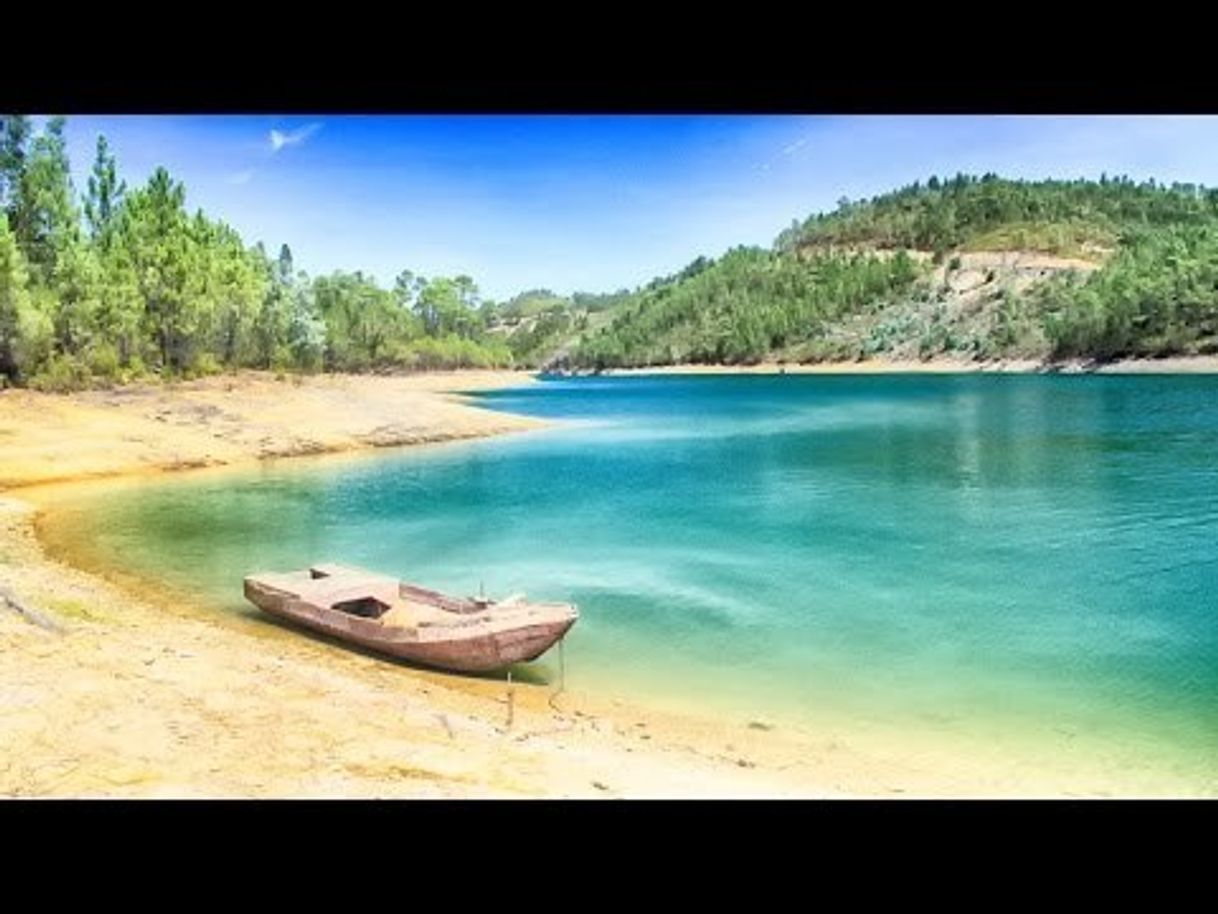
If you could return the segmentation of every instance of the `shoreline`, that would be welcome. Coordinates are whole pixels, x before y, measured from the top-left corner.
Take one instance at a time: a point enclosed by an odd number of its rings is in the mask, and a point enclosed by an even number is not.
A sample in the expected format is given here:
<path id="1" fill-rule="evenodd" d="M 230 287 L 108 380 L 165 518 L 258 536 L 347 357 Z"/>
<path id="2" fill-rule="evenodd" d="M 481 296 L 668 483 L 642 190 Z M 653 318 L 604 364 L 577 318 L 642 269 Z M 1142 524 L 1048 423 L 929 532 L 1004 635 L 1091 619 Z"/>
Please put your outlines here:
<path id="1" fill-rule="evenodd" d="M 12 757 L 0 759 L 0 796 L 132 797 L 669 798 L 976 798 L 1188 796 L 1111 771 L 1100 777 L 1072 767 L 1073 758 L 1039 757 L 1040 765 L 1014 765 L 1008 756 L 1019 744 L 943 743 L 921 731 L 884 732 L 832 714 L 816 722 L 792 720 L 781 713 L 727 713 L 686 703 L 652 703 L 627 691 L 573 686 L 560 680 L 554 651 L 536 662 L 534 681 L 463 676 L 420 668 L 277 622 L 245 605 L 237 612 L 176 592 L 171 585 L 111 567 L 40 541 L 33 505 L 0 495 L 0 582 L 11 585 L 5 564 L 20 550 L 19 592 L 60 626 L 60 633 L 46 631 L 0 609 L 0 655 L 6 656 L 5 700 L 17 713 L 0 716 L 0 736 Z"/>
<path id="2" fill-rule="evenodd" d="M 752 365 L 683 364 L 640 368 L 617 368 L 603 370 L 604 376 L 655 375 L 771 375 L 787 374 L 838 375 L 926 374 L 978 373 L 1072 375 L 1101 374 L 1218 374 L 1218 354 L 1154 359 L 1128 359 L 1098 364 L 1080 360 L 1052 363 L 1031 359 L 1007 359 L 982 362 L 950 359 L 912 360 L 893 360 L 871 359 L 859 361 L 827 362 L 802 364 L 796 363 L 763 362 Z"/>
<path id="3" fill-rule="evenodd" d="M 422 668 L 281 624 L 248 606 L 235 613 L 176 592 L 171 585 L 96 563 L 54 543 L 47 545 L 39 531 L 43 510 L 24 499 L 0 496 L 0 585 L 51 618 L 57 630 L 44 630 L 0 607 L 0 651 L 5 657 L 5 715 L 0 715 L 0 737 L 10 754 L 0 759 L 0 797 L 315 797 L 490 798 L 843 797 L 873 792 L 867 786 L 875 762 L 866 759 L 834 774 L 795 772 L 807 750 L 807 734 L 788 732 L 759 746 L 754 722 L 683 713 L 566 686 L 554 674 L 555 656 L 540 659 L 537 682 L 457 675 Z"/>
<path id="4" fill-rule="evenodd" d="M 402 446 L 447 442 L 535 429 L 554 424 L 547 420 L 486 410 L 465 400 L 461 393 L 536 383 L 532 372 L 472 371 L 396 376 L 323 375 L 279 381 L 265 373 L 249 372 L 169 385 L 140 385 L 67 394 L 47 394 L 21 389 L 0 391 L 0 493 L 39 486 L 220 467 L 247 466 L 274 459 L 367 452 Z"/>
<path id="5" fill-rule="evenodd" d="M 464 677 L 420 669 L 272 623 L 251 607 L 226 612 L 90 557 L 47 531 L 44 520 L 70 508 L 83 486 L 136 486 L 151 473 L 209 471 L 183 464 L 157 465 L 168 437 L 181 458 L 187 445 L 214 438 L 260 445 L 269 422 L 293 418 L 306 403 L 283 403 L 284 384 L 259 377 L 204 382 L 171 392 L 155 389 L 132 398 L 162 437 L 144 441 L 150 460 L 126 458 L 126 470 L 53 483 L 51 473 L 0 492 L 0 586 L 54 620 L 61 632 L 45 630 L 0 606 L 0 650 L 4 671 L 0 726 L 0 796 L 251 797 L 816 797 L 1107 796 L 1132 794 L 1120 779 L 1080 779 L 1052 769 L 1016 773 L 987 766 L 982 754 L 957 757 L 931 745 L 937 764 L 902 744 L 862 737 L 847 722 L 812 725 L 648 706 L 643 699 L 573 688 L 557 693 L 553 651 L 538 662 L 545 684 Z M 311 424 L 310 440 L 353 445 L 321 451 L 290 449 L 264 456 L 249 448 L 203 466 L 226 471 L 268 460 L 367 456 L 388 445 L 369 442 L 362 428 L 411 405 L 415 411 L 401 447 L 554 425 L 481 410 L 452 393 L 456 388 L 512 386 L 528 379 L 511 373 L 456 374 L 444 377 L 373 379 L 353 403 L 350 377 L 290 386 L 314 406 L 334 404 L 336 391 L 345 408 L 336 425 Z M 99 428 L 95 393 L 52 399 L 62 440 L 77 441 Z M 217 435 L 209 398 L 237 393 L 242 404 L 225 403 L 225 415 L 246 414 L 256 433 Z M 7 434 L 6 402 L 0 395 L 0 461 L 20 446 Z M 96 468 L 99 454 L 87 450 L 79 465 Z M 126 415 L 121 404 L 104 406 L 122 423 Z M 184 420 L 187 435 L 174 437 L 175 420 Z M 44 416 L 35 411 L 26 424 L 36 428 Z"/>
<path id="6" fill-rule="evenodd" d="M 723 722 L 635 707 L 611 697 L 428 671 L 274 625 L 251 607 L 244 613 L 218 612 L 160 583 L 94 564 L 62 543 L 46 542 L 46 513 L 68 510 L 83 487 L 137 486 L 151 475 L 233 470 L 281 459 L 363 457 L 384 448 L 418 446 L 548 427 L 552 422 L 484 410 L 463 400 L 456 392 L 531 383 L 532 376 L 505 372 L 459 372 L 390 378 L 333 376 L 288 383 L 253 374 L 177 385 L 59 395 L 7 390 L 0 397 L 0 589 L 53 622 L 55 630 L 41 628 L 0 602 L 0 656 L 4 656 L 4 714 L 0 716 L 0 796 L 253 797 L 317 796 L 490 797 L 842 796 L 848 792 L 825 784 L 825 776 L 789 775 L 790 751 L 785 741 L 759 752 L 735 746 L 754 734 L 743 720 L 728 733 Z M 316 413 L 304 434 L 272 435 L 298 424 L 303 411 Z"/>

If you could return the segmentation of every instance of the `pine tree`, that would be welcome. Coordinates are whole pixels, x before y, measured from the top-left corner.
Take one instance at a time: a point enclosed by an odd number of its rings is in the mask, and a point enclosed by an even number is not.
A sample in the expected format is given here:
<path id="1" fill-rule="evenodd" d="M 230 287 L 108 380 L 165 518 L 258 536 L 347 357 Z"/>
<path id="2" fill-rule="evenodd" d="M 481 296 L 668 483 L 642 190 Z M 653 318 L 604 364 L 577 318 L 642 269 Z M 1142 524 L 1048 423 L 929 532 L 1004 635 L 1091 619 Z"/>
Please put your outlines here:
<path id="1" fill-rule="evenodd" d="M 157 168 L 147 185 L 128 195 L 122 242 L 127 251 L 142 301 L 145 331 L 152 339 L 160 365 L 167 372 L 181 371 L 186 365 L 185 350 L 194 323 L 194 303 L 188 297 L 187 292 L 191 266 L 191 241 L 184 209 L 185 191 L 183 185 L 173 182 L 165 168 Z"/>
<path id="2" fill-rule="evenodd" d="M 23 115 L 2 115 L 0 119 L 0 212 L 6 212 L 11 215 L 20 186 L 28 151 L 28 143 L 31 130 L 30 118 Z"/>
<path id="3" fill-rule="evenodd" d="M 413 272 L 408 269 L 403 269 L 395 279 L 393 294 L 398 305 L 401 309 L 410 309 L 417 294 L 420 290 Z"/>
<path id="4" fill-rule="evenodd" d="M 286 243 L 281 246 L 278 257 L 277 264 L 277 280 L 284 288 L 290 288 L 294 282 L 295 275 L 292 252 Z"/>
<path id="5" fill-rule="evenodd" d="M 58 257 L 79 236 L 79 214 L 75 205 L 64 133 L 65 119 L 60 116 L 49 119 L 45 129 L 34 141 L 20 181 L 16 202 L 13 229 L 27 259 L 34 281 L 44 286 L 50 286 Z"/>
<path id="6" fill-rule="evenodd" d="M 102 279 L 97 307 L 93 315 L 97 336 L 113 346 L 116 367 L 139 367 L 143 365 L 141 324 L 144 313 L 144 302 L 131 251 L 125 243 L 123 231 L 116 229 L 115 238 L 109 249 L 101 253 L 100 264 Z"/>
<path id="7" fill-rule="evenodd" d="M 292 258 L 287 245 L 283 245 L 276 261 L 271 262 L 267 256 L 263 245 L 259 243 L 253 250 L 253 256 L 259 266 L 259 272 L 264 281 L 262 298 L 254 324 L 257 367 L 273 368 L 280 359 L 280 354 L 287 341 L 291 304 L 290 288 L 284 283 L 285 272 L 291 270 Z"/>
<path id="8" fill-rule="evenodd" d="M 66 355 L 77 355 L 89 340 L 97 308 L 102 276 L 94 248 L 77 235 L 69 238 L 57 253 L 52 285 L 54 294 L 51 313 L 57 351 Z"/>
<path id="9" fill-rule="evenodd" d="M 288 344 L 296 367 L 308 371 L 314 371 L 321 367 L 327 336 L 326 324 L 318 312 L 314 296 L 306 275 L 302 273 L 297 277 L 296 290 L 291 303 L 291 314 L 288 329 Z"/>
<path id="10" fill-rule="evenodd" d="M 28 277 L 24 260 L 13 233 L 9 230 L 7 217 L 0 211 L 0 377 L 14 383 L 21 378 L 21 367 L 18 363 L 18 353 L 20 342 L 21 316 L 29 308 Z"/>
<path id="11" fill-rule="evenodd" d="M 88 181 L 88 194 L 85 200 L 84 213 L 90 229 L 90 236 L 97 245 L 103 249 L 108 248 L 112 233 L 113 222 L 120 207 L 126 190 L 126 182 L 118 180 L 116 158 L 108 152 L 108 145 L 104 135 L 99 135 L 97 140 L 96 155 L 92 173 Z"/>

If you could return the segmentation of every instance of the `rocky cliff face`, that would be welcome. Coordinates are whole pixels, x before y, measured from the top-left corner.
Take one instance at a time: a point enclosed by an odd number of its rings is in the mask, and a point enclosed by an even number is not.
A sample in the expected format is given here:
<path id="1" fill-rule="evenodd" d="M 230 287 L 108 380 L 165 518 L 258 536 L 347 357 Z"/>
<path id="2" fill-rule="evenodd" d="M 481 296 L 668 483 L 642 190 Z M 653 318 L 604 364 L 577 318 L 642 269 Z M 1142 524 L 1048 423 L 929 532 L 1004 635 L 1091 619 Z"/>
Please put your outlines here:
<path id="1" fill-rule="evenodd" d="M 967 252 L 947 257 L 941 264 L 932 266 L 929 252 L 909 251 L 909 255 L 931 269 L 908 296 L 868 311 L 852 314 L 828 331 L 823 338 L 795 347 L 779 356 L 797 360 L 809 357 L 831 359 L 874 358 L 900 360 L 942 355 L 984 359 L 1001 356 L 1035 358 L 1046 356 L 1049 348 L 1039 321 L 1031 320 L 1027 302 L 1019 298 L 1038 283 L 1070 271 L 1082 276 L 1100 267 L 1102 252 L 1096 252 L 1096 259 L 1067 258 L 1029 251 L 999 251 Z"/>

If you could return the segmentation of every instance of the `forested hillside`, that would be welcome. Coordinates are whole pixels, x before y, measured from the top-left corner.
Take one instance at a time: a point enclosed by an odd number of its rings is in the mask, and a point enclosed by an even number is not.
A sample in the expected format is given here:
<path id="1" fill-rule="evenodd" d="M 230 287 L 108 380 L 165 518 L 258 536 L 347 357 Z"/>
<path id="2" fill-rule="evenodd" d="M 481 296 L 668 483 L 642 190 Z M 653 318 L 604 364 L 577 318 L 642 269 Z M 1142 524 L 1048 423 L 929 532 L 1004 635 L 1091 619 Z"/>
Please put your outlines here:
<path id="1" fill-rule="evenodd" d="M 1136 184 L 1129 180 L 1023 182 L 962 175 L 944 182 L 936 178 L 864 202 L 841 201 L 835 212 L 816 215 L 783 231 L 771 250 L 737 249 L 714 262 L 701 258 L 679 274 L 656 281 L 622 304 L 613 322 L 575 347 L 566 363 L 580 369 L 690 362 L 748 363 L 770 358 L 810 361 L 872 357 L 948 355 L 973 359 L 1150 356 L 1218 351 L 1218 192 L 1193 185 Z"/>
<path id="2" fill-rule="evenodd" d="M 201 210 L 187 211 L 187 189 L 159 167 L 143 186 L 129 188 L 104 137 L 99 137 L 87 188 L 73 187 L 61 118 L 50 118 L 39 132 L 24 115 L 0 116 L 0 384 L 62 390 L 147 376 L 188 377 L 245 367 L 289 371 L 365 371 L 500 366 L 593 369 L 692 362 L 729 363 L 949 356 L 977 359 L 1150 356 L 1218 352 L 1218 191 L 1191 185 L 1164 186 L 1120 179 L 1024 182 L 985 176 L 934 179 L 793 223 L 769 249 L 738 247 L 715 259 L 700 257 L 680 271 L 633 290 L 565 295 L 534 288 L 499 304 L 484 298 L 470 276 L 425 278 L 403 269 L 389 290 L 359 272 L 311 277 L 296 268 L 286 242 L 274 256 Z"/>
<path id="3" fill-rule="evenodd" d="M 630 298 L 631 292 L 625 289 L 607 294 L 577 292 L 570 296 L 561 296 L 547 289 L 536 289 L 521 293 L 496 307 L 489 326 L 489 331 L 505 340 L 517 367 L 537 368 L 564 353 L 574 339 L 605 324 L 611 309 Z"/>
<path id="4" fill-rule="evenodd" d="M 511 365 L 514 357 L 502 337 L 487 332 L 496 305 L 482 299 L 470 276 L 424 278 L 404 269 L 390 291 L 358 272 L 311 277 L 296 269 L 287 243 L 272 258 L 260 243 L 249 246 L 231 226 L 186 207 L 186 189 L 160 167 L 142 187 L 128 188 L 104 137 L 99 137 L 91 176 L 82 194 L 72 184 L 64 138 L 64 118 L 52 118 L 36 136 L 26 116 L 0 117 L 0 382 L 59 390 L 144 376 L 187 377 L 242 367 L 306 370 L 367 370 Z"/>

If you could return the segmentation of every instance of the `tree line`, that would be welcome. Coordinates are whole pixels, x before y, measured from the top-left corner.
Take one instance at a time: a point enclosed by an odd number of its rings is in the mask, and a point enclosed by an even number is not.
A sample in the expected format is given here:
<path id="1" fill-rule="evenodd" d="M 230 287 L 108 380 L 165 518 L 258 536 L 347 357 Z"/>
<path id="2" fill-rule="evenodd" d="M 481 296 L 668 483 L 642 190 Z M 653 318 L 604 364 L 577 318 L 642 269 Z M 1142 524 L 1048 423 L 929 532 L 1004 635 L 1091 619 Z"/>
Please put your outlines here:
<path id="1" fill-rule="evenodd" d="M 504 366 L 598 368 L 691 362 L 750 363 L 769 357 L 827 358 L 840 354 L 835 329 L 859 315 L 895 309 L 880 329 L 922 326 L 898 314 L 903 305 L 928 299 L 928 266 L 905 251 L 930 251 L 933 264 L 960 250 L 1014 249 L 1105 258 L 1091 275 L 1062 274 L 1018 294 L 1004 293 L 994 329 L 969 347 L 976 357 L 1026 356 L 1027 339 L 1046 341 L 1043 356 L 1096 358 L 1218 351 L 1218 191 L 1195 185 L 1101 177 L 1100 181 L 1012 181 L 990 175 L 929 179 L 865 201 L 840 200 L 836 209 L 792 224 L 769 248 L 737 247 L 718 259 L 702 257 L 635 290 L 565 296 L 535 288 L 499 304 L 484 298 L 470 276 L 424 278 L 404 269 L 387 290 L 359 271 L 312 277 L 297 269 L 286 243 L 271 257 L 261 242 L 249 247 L 232 226 L 186 207 L 186 188 L 159 167 L 142 187 L 128 188 L 104 136 L 98 136 L 92 171 L 82 194 L 72 184 L 62 118 L 50 118 L 37 133 L 28 116 L 0 116 L 0 385 L 20 383 L 55 391 L 146 376 L 189 377 L 246 367 L 286 371 L 364 371 Z"/>
<path id="2" fill-rule="evenodd" d="M 1148 228 L 1206 224 L 1218 217 L 1218 191 L 1195 184 L 1162 185 L 1152 179 L 1138 183 L 1126 176 L 1101 176 L 1099 180 L 1062 180 L 1022 181 L 1003 179 L 991 173 L 978 177 L 961 173 L 950 179 L 934 177 L 864 201 L 841 199 L 833 212 L 816 214 L 782 232 L 774 245 L 782 251 L 851 244 L 933 251 L 941 256 L 951 249 L 981 249 L 1012 240 L 1022 229 L 1021 249 L 1066 254 L 1088 242 L 1101 246 L 1121 244 L 1128 232 Z"/>
<path id="3" fill-rule="evenodd" d="M 1104 267 L 1082 281 L 1072 277 L 1054 278 L 1031 290 L 1028 309 L 1043 319 L 1053 356 L 1104 359 L 1135 356 L 1150 357 L 1218 352 L 1218 220 L 1207 224 L 1149 228 L 1133 234 Z"/>
<path id="4" fill-rule="evenodd" d="M 84 193 L 77 194 L 71 176 L 62 117 L 50 118 L 38 133 L 27 116 L 0 116 L 0 383 L 60 390 L 151 375 L 189 377 L 239 368 L 362 371 L 399 368 L 501 367 L 513 363 L 506 339 L 489 332 L 496 304 L 483 298 L 470 276 L 428 279 L 404 269 L 388 291 L 360 272 L 311 277 L 296 268 L 286 243 L 273 258 L 260 243 L 248 247 L 232 226 L 186 209 L 186 188 L 159 167 L 142 187 L 128 188 L 104 136 L 98 136 L 95 160 Z"/>
<path id="5" fill-rule="evenodd" d="M 1193 184 L 1165 185 L 1104 176 L 1098 181 L 1011 181 L 989 174 L 919 182 L 867 201 L 841 200 L 833 212 L 816 214 L 780 233 L 771 249 L 736 249 L 718 260 L 699 258 L 677 274 L 656 279 L 617 307 L 612 323 L 584 337 L 567 358 L 568 366 L 589 369 L 691 362 L 750 362 L 794 352 L 807 361 L 842 356 L 834 330 L 855 317 L 887 309 L 894 316 L 885 325 L 917 332 L 919 306 L 931 293 L 927 271 L 904 252 L 929 252 L 931 264 L 942 264 L 951 252 L 969 250 L 1025 250 L 1103 259 L 1101 268 L 1087 275 L 1067 271 L 1018 294 L 1003 289 L 989 337 L 971 341 L 971 358 L 1025 357 L 1028 338 L 1042 340 L 1044 358 L 1108 358 L 1218 352 L 1218 191 Z M 924 358 L 952 348 L 950 327 L 920 347 Z"/>
<path id="6" fill-rule="evenodd" d="M 919 275 L 919 267 L 903 250 L 890 257 L 875 254 L 822 252 L 806 260 L 755 247 L 737 247 L 717 260 L 702 257 L 678 273 L 648 285 L 617 311 L 612 324 L 586 337 L 571 355 L 569 366 L 598 369 L 680 363 L 755 363 L 776 350 L 814 337 L 842 315 L 906 291 Z"/>

